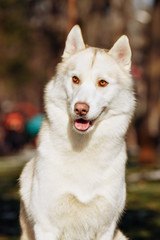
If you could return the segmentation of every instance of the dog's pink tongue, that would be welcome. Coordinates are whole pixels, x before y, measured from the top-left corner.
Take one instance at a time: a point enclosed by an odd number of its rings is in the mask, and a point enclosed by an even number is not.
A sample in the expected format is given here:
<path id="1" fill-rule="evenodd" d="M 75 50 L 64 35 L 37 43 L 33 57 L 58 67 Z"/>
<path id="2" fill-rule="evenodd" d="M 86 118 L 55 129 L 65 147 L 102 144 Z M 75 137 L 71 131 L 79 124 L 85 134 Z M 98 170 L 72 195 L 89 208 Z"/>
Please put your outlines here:
<path id="1" fill-rule="evenodd" d="M 89 121 L 81 119 L 77 119 L 76 121 L 75 119 L 75 127 L 77 130 L 84 131 L 88 129 L 90 124 Z"/>

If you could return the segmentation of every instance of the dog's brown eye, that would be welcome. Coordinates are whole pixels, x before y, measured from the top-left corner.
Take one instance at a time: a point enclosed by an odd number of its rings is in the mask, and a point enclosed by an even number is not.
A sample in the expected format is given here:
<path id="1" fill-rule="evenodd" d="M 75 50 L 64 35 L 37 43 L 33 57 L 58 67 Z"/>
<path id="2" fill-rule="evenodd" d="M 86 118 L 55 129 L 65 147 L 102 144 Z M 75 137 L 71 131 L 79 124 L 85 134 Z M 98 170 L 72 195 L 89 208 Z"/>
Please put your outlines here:
<path id="1" fill-rule="evenodd" d="M 73 75 L 72 80 L 74 84 L 79 84 L 80 83 L 80 79 L 76 76 L 74 76 Z"/>
<path id="2" fill-rule="evenodd" d="M 103 87 L 107 86 L 108 84 L 108 82 L 104 80 L 100 80 L 98 83 L 98 86 Z"/>

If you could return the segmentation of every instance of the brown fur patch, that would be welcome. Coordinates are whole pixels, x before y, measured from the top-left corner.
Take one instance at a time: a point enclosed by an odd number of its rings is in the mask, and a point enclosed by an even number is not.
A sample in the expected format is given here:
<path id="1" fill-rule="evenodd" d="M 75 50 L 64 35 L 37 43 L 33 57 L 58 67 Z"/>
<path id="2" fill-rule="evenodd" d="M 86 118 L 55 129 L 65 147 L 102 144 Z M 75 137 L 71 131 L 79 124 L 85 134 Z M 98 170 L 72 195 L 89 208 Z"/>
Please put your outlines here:
<path id="1" fill-rule="evenodd" d="M 93 67 L 96 57 L 98 50 L 99 49 L 94 49 L 94 52 L 91 64 L 91 69 Z"/>

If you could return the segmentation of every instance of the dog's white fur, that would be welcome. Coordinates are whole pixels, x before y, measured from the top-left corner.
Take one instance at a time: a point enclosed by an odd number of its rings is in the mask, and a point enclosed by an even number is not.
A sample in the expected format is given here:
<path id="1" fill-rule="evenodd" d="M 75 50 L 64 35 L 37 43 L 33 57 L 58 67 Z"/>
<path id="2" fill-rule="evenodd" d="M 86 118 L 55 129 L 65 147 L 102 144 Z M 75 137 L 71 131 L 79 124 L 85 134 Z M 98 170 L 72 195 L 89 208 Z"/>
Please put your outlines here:
<path id="1" fill-rule="evenodd" d="M 127 238 L 120 231 L 116 230 L 117 224 L 125 205 L 126 193 L 125 178 L 126 150 L 125 135 L 134 110 L 135 102 L 133 91 L 133 84 L 130 76 L 131 52 L 127 37 L 123 35 L 114 45 L 110 51 L 91 47 L 86 47 L 83 41 L 80 28 L 76 25 L 72 29 L 67 38 L 62 62 L 58 65 L 56 74 L 53 78 L 47 85 L 45 91 L 45 98 L 46 118 L 43 123 L 39 135 L 39 143 L 35 158 L 28 162 L 23 171 L 20 180 L 21 210 L 20 219 L 22 231 L 21 240 L 123 240 Z M 78 118 L 74 111 L 74 107 L 77 102 L 89 104 L 89 111 L 85 117 L 93 122 L 86 131 L 77 130 L 74 125 L 74 121 Z M 100 87 L 97 82 L 102 79 L 106 80 L 108 85 L 104 87 Z M 77 76 L 80 80 L 80 84 L 75 84 L 71 81 L 73 76 Z"/>

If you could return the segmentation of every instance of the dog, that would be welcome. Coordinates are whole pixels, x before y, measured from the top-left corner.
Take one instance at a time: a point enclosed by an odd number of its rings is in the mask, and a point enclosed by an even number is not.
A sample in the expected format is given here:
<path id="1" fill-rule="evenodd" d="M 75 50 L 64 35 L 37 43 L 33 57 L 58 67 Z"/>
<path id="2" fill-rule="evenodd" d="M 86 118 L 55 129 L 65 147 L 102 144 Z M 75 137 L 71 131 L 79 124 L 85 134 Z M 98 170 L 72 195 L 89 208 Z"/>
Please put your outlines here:
<path id="1" fill-rule="evenodd" d="M 121 240 L 127 239 L 118 228 L 117 224 L 122 214 L 125 204 L 126 195 L 125 168 L 127 158 L 125 136 L 135 108 L 134 85 L 130 74 L 131 60 L 131 50 L 127 36 L 120 37 L 110 50 L 101 49 L 85 45 L 82 35 L 80 27 L 76 24 L 68 34 L 61 62 L 57 65 L 56 74 L 46 86 L 44 97 L 46 116 L 39 133 L 37 150 L 34 158 L 26 164 L 20 178 L 20 196 L 21 200 L 20 221 L 22 231 L 21 240 Z"/>

